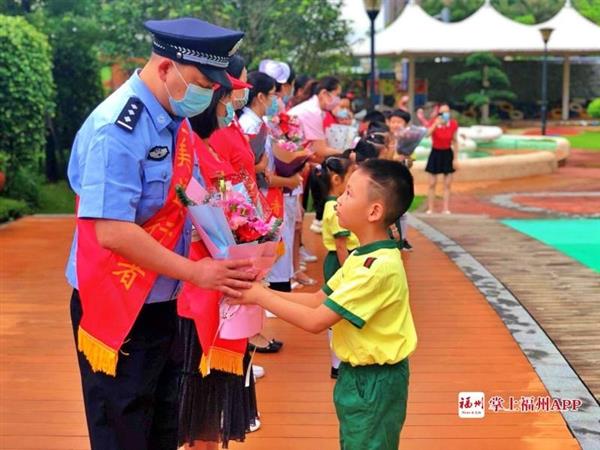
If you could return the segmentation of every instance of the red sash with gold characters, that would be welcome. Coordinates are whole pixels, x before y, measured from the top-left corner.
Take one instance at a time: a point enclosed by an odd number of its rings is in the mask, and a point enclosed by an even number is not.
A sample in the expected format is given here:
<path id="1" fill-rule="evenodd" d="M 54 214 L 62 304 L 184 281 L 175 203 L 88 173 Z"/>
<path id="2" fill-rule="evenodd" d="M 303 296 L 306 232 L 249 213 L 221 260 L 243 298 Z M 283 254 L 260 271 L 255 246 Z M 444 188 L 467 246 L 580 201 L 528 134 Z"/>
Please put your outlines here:
<path id="1" fill-rule="evenodd" d="M 121 256 L 100 246 L 96 236 L 94 219 L 83 219 L 77 218 L 77 267 L 78 287 L 82 304 L 83 315 L 78 330 L 78 350 L 84 354 L 94 372 L 100 371 L 115 377 L 120 350 L 159 274 L 129 262 Z M 173 250 L 181 236 L 185 222 L 186 210 L 177 197 L 175 189 L 177 185 L 187 186 L 191 178 L 193 168 L 192 137 L 188 122 L 184 120 L 177 134 L 176 147 L 173 159 L 173 171 L 171 183 L 165 204 L 155 215 L 142 225 L 143 229 L 167 249 Z"/>
<path id="2" fill-rule="evenodd" d="M 220 312 L 219 304 L 223 295 L 220 291 L 201 288 L 186 282 L 178 296 L 178 302 L 177 309 L 180 316 L 193 319 L 195 323 L 199 341 L 202 349 L 202 355 L 198 369 L 204 377 L 212 370 L 216 370 L 242 376 L 244 372 L 243 361 L 249 339 L 227 340 L 219 338 Z M 209 164 L 204 163 L 208 151 L 204 143 L 195 133 L 191 144 L 198 160 L 201 173 L 208 187 L 213 187 L 225 178 L 224 174 L 210 172 L 208 168 Z M 189 257 L 192 261 L 196 261 L 211 256 L 204 243 L 193 234 Z M 237 183 L 243 182 L 247 185 L 249 178 L 236 175 L 227 180 Z M 247 187 L 252 190 L 251 186 Z"/>

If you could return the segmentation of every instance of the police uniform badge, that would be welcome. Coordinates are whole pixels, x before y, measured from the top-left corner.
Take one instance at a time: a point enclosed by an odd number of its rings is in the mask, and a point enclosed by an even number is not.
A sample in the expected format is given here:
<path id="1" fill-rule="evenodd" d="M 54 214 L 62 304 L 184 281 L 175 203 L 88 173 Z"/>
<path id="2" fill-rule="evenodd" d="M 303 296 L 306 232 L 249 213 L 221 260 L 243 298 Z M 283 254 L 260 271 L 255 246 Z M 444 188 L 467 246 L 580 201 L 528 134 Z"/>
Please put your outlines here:
<path id="1" fill-rule="evenodd" d="M 147 159 L 154 161 L 161 161 L 165 159 L 169 153 L 169 151 L 168 147 L 164 146 L 155 146 L 148 152 Z"/>
<path id="2" fill-rule="evenodd" d="M 118 117 L 116 121 L 116 125 L 128 132 L 132 132 L 134 129 L 141 115 L 144 106 L 141 100 L 135 97 L 131 97 L 127 102 Z"/>

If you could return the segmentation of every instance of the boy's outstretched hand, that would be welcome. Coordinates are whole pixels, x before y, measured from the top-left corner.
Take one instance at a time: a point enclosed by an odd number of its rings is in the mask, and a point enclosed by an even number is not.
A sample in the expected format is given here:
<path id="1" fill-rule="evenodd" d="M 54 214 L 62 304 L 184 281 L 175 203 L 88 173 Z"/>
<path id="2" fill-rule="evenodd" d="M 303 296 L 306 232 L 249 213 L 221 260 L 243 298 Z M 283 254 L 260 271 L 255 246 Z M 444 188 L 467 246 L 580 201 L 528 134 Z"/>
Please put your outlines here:
<path id="1" fill-rule="evenodd" d="M 261 297 L 264 297 L 266 290 L 262 283 L 254 281 L 249 289 L 240 290 L 239 292 L 242 296 L 235 298 L 228 298 L 226 303 L 233 305 L 255 304 L 259 304 Z"/>

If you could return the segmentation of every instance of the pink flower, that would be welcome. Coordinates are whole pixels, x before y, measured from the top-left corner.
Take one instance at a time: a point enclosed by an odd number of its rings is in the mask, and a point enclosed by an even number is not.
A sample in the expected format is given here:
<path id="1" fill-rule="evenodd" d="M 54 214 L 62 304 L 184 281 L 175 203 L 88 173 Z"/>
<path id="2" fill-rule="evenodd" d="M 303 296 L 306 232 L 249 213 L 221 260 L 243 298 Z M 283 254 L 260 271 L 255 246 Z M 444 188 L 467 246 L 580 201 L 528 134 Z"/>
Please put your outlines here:
<path id="1" fill-rule="evenodd" d="M 240 227 L 248 223 L 248 218 L 244 216 L 237 213 L 233 213 L 228 217 L 228 221 L 230 226 L 233 230 L 237 230 Z"/>

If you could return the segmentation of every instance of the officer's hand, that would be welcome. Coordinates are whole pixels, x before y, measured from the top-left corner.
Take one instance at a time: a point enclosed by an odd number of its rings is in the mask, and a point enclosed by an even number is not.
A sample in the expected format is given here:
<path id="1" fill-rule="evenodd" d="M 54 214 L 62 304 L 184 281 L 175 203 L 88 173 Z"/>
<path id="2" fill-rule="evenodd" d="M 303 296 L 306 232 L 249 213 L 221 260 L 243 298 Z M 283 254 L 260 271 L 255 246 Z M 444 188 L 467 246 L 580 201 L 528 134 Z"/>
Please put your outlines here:
<path id="1" fill-rule="evenodd" d="M 216 290 L 224 293 L 227 297 L 236 298 L 240 296 L 239 289 L 247 289 L 252 286 L 251 282 L 256 278 L 256 272 L 252 267 L 252 261 L 247 259 L 245 260 L 216 260 L 209 258 L 204 258 L 194 263 L 194 271 L 192 275 L 191 283 L 206 289 Z"/>

